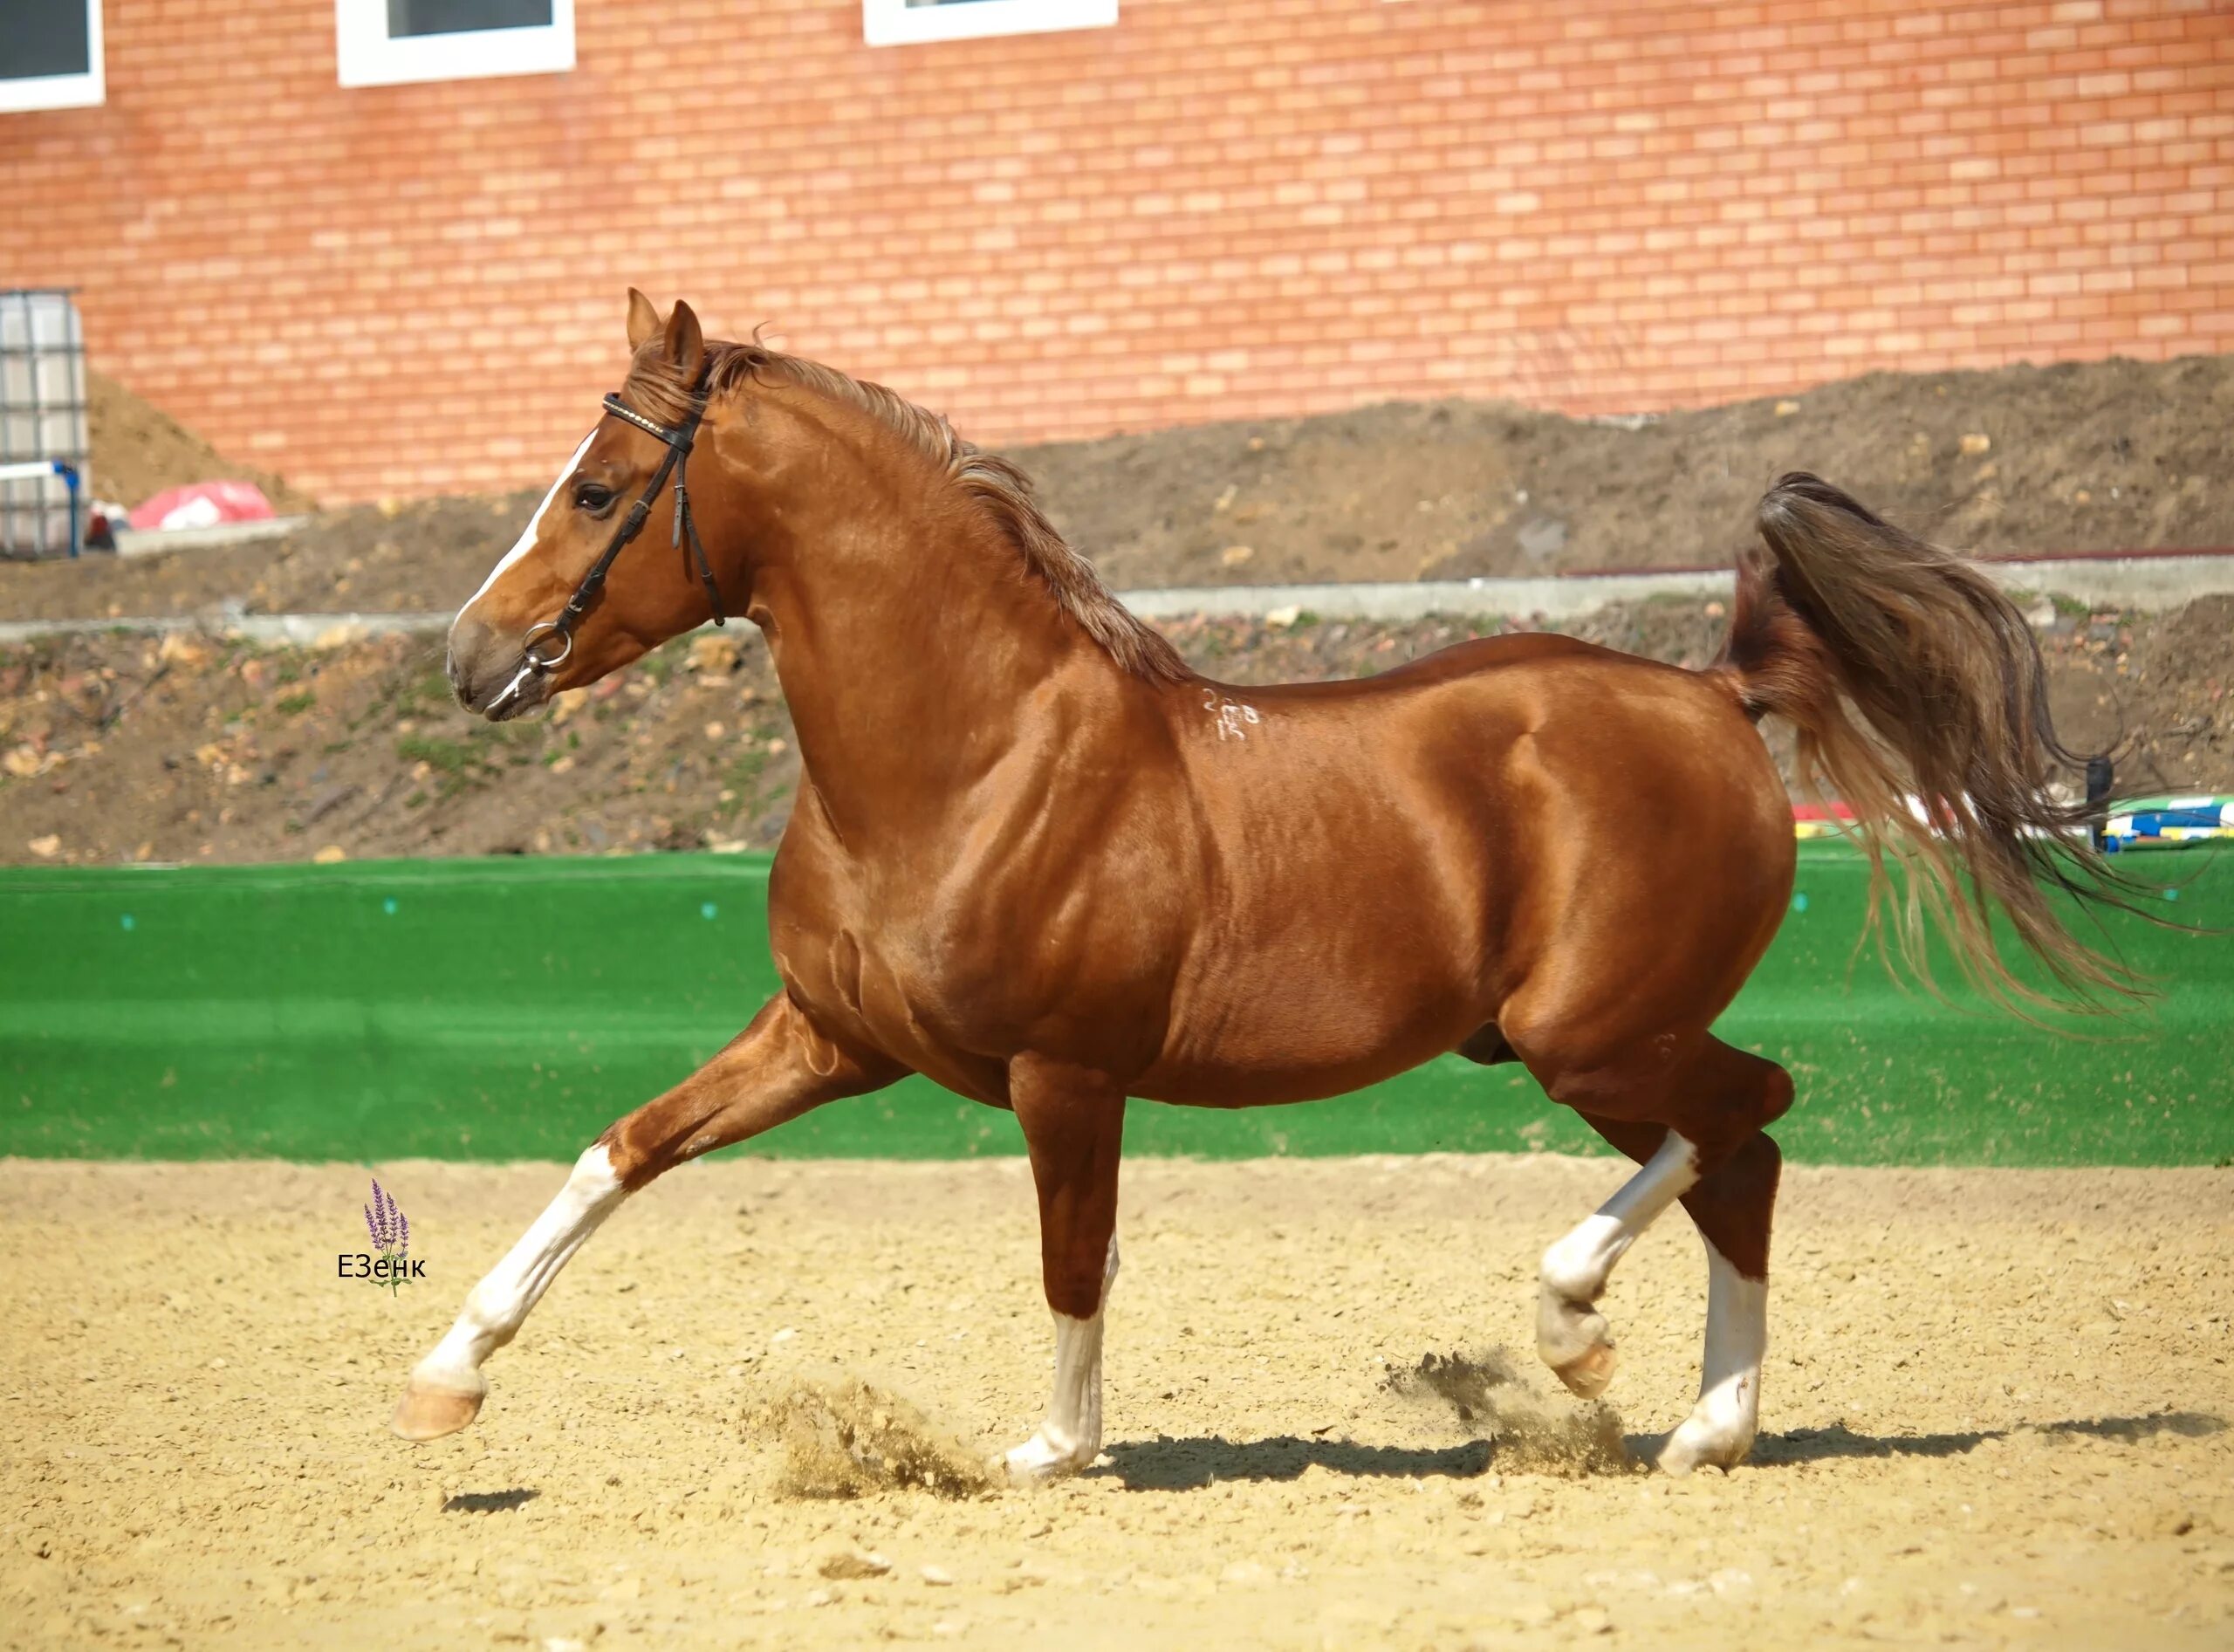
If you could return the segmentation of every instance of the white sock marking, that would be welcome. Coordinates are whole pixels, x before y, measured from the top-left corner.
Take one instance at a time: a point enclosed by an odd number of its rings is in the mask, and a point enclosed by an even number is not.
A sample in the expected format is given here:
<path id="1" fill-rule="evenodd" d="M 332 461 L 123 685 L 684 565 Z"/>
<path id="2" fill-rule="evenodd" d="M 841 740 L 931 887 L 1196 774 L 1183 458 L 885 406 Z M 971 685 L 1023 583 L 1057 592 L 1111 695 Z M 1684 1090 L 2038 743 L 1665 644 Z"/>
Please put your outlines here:
<path id="1" fill-rule="evenodd" d="M 1010 1473 L 1024 1479 L 1088 1467 L 1099 1453 L 1101 1436 L 1101 1363 L 1104 1320 L 1110 1290 L 1119 1266 L 1117 1244 L 1114 1236 L 1108 1251 L 1101 1298 L 1092 1318 L 1080 1320 L 1057 1312 L 1052 1315 L 1056 1327 L 1056 1374 L 1046 1418 L 1029 1441 L 1005 1454 Z"/>
<path id="2" fill-rule="evenodd" d="M 1698 1180 L 1696 1151 L 1693 1144 L 1671 1129 L 1655 1155 L 1598 1210 L 1547 1250 L 1541 1262 L 1538 1326 L 1538 1355 L 1579 1392 L 1594 1395 L 1611 1374 L 1611 1347 L 1606 1322 L 1593 1306 L 1604 1289 L 1613 1266 L 1651 1223 Z"/>
<path id="3" fill-rule="evenodd" d="M 472 1290 L 458 1319 L 434 1350 L 415 1367 L 411 1379 L 416 1386 L 477 1395 L 486 1388 L 479 1368 L 490 1354 L 511 1341 L 531 1310 L 569 1258 L 626 1196 L 606 1148 L 600 1144 L 583 1153 L 562 1190 L 505 1257 Z"/>
<path id="4" fill-rule="evenodd" d="M 1671 1436 L 1660 1458 L 1662 1469 L 1679 1475 L 1708 1462 L 1727 1468 L 1740 1460 L 1750 1448 L 1758 1429 L 1760 1373 L 1767 1345 L 1767 1282 L 1745 1278 L 1709 1243 L 1709 1293 L 1700 1398 L 1692 1415 Z"/>
<path id="5" fill-rule="evenodd" d="M 1540 1273 L 1545 1287 L 1572 1301 L 1587 1303 L 1601 1293 L 1614 1264 L 1667 1208 L 1697 1182 L 1697 1155 L 1694 1144 L 1670 1130 L 1658 1152 L 1594 1213 L 1545 1251 Z"/>

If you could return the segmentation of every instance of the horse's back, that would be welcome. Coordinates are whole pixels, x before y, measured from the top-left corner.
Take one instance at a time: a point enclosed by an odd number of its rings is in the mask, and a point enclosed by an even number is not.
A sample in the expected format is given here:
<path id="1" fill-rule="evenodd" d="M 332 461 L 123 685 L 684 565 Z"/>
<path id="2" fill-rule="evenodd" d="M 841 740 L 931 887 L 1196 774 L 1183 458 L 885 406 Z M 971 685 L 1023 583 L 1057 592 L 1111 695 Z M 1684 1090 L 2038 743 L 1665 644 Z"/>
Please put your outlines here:
<path id="1" fill-rule="evenodd" d="M 1391 774 L 1441 781 L 1475 803 L 1511 805 L 1515 764 L 1540 770 L 1586 805 L 1600 799 L 1624 811 L 1666 808 L 1712 818 L 1734 808 L 1730 828 L 1781 818 L 1785 794 L 1758 737 L 1719 679 L 1556 634 L 1521 634 L 1467 640 L 1369 677 L 1257 688 L 1202 683 L 1203 713 L 1179 744 L 1192 771 L 1212 793 L 1232 790 L 1257 805 L 1299 785 L 1308 798 L 1282 798 L 1315 813 L 1360 790 L 1387 798 Z"/>
<path id="2" fill-rule="evenodd" d="M 1388 703 L 1436 686 L 1502 672 L 1549 660 L 1598 656 L 1649 663 L 1576 638 L 1552 633 L 1518 633 L 1465 639 L 1365 676 L 1255 687 L 1204 681 L 1203 685 L 1230 696 L 1298 705 Z"/>

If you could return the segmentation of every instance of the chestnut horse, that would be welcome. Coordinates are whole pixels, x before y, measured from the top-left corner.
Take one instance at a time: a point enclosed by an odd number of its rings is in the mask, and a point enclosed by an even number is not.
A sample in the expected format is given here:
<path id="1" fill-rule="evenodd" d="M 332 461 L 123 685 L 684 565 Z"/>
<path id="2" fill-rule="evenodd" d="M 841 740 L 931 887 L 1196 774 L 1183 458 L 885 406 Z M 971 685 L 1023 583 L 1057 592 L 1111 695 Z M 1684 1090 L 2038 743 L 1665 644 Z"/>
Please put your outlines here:
<path id="1" fill-rule="evenodd" d="M 2048 788 L 2062 751 L 2044 717 L 2038 654 L 2022 616 L 1968 564 L 1902 534 L 1814 477 L 1787 476 L 1764 499 L 1723 659 L 1696 673 L 1545 634 L 1468 641 L 1367 681 L 1249 689 L 1206 681 L 1115 600 L 1042 515 L 1023 474 L 886 390 L 754 345 L 707 341 L 686 304 L 664 317 L 632 291 L 627 381 L 451 631 L 449 673 L 467 709 L 504 718 L 605 675 L 730 606 L 764 632 L 796 728 L 803 773 L 767 892 L 779 991 L 702 1070 L 608 1128 L 410 1377 L 392 1426 L 425 1440 L 468 1424 L 487 1393 L 482 1371 L 579 1244 L 631 1194 L 675 1166 L 914 1072 L 1018 1119 L 1036 1182 L 1058 1371 L 1045 1423 L 1004 1459 L 1018 1479 L 1078 1470 L 1100 1450 L 1102 1312 L 1115 1271 L 1120 1147 L 1127 1096 L 1228 1108 L 1334 1096 L 1455 1050 L 1480 1063 L 1517 1060 L 1641 1169 L 1542 1259 L 1538 1349 L 1569 1389 L 1595 1396 L 1614 1371 L 1614 1343 L 1595 1303 L 1626 1248 L 1679 1199 L 1705 1240 L 1710 1282 L 1701 1398 L 1657 1454 L 1670 1473 L 1742 1460 L 1756 1433 L 1778 1148 L 1764 1130 L 1793 1100 L 1788 1072 L 1709 1032 L 1769 944 L 1792 895 L 1795 855 L 1789 799 L 1754 723 L 1776 714 L 1909 874 L 1894 928 L 1913 940 L 1920 903 L 1948 915 L 1958 954 L 1986 986 L 2019 996 L 1984 927 L 1989 897 L 2068 985 L 2124 987 L 2116 971 L 2061 930 L 2036 881 L 2076 813 Z"/>

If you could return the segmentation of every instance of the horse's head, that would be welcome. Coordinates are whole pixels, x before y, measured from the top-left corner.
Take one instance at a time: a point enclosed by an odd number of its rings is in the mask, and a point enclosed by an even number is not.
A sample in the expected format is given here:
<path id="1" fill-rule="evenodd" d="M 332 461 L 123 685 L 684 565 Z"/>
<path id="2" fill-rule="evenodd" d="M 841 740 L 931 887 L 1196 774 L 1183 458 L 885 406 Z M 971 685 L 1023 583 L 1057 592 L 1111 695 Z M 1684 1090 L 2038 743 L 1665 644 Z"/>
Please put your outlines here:
<path id="1" fill-rule="evenodd" d="M 515 543 L 456 616 L 449 633 L 448 672 L 460 703 L 495 721 L 515 716 L 564 689 L 592 682 L 708 619 L 712 604 L 687 535 L 679 541 L 674 471 L 662 470 L 680 456 L 674 445 L 610 409 L 574 452 Z M 630 289 L 628 323 L 633 366 L 620 400 L 630 414 L 670 432 L 684 433 L 695 419 L 706 345 L 696 314 L 682 301 L 664 320 L 641 292 Z M 568 605 L 627 524 L 640 499 L 647 507 L 634 538 L 621 548 L 585 612 L 567 615 Z M 736 613 L 747 594 L 724 584 L 721 593 Z M 702 458 L 691 483 L 714 480 L 711 458 Z M 709 428 L 700 426 L 694 440 L 702 455 L 709 445 Z"/>

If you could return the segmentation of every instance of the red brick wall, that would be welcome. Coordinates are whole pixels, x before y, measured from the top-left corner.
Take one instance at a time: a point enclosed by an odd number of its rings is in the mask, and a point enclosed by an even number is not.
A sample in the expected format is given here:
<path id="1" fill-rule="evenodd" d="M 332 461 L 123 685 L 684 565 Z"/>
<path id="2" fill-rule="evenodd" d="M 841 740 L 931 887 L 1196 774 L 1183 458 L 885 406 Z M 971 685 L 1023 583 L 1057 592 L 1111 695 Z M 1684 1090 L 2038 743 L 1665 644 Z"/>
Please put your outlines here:
<path id="1" fill-rule="evenodd" d="M 345 92 L 336 86 L 331 0 L 107 0 L 107 106 L 0 117 L 0 284 L 77 285 L 99 362 L 239 456 L 273 466 L 330 501 L 544 481 L 617 376 L 625 284 L 691 297 L 716 333 L 748 331 L 901 388 L 990 442 L 1460 393 L 1617 412 L 1778 392 L 1866 370 L 2234 349 L 2234 10 L 2220 0 L 1944 5 L 1921 0 L 1572 0 L 1535 4 L 1370 0 L 1126 0 L 1115 30 L 869 50 L 851 0 L 580 0 L 574 73 Z"/>

